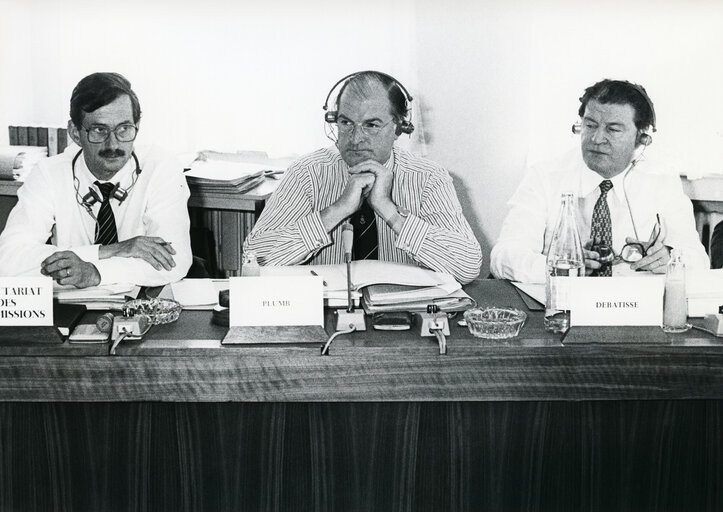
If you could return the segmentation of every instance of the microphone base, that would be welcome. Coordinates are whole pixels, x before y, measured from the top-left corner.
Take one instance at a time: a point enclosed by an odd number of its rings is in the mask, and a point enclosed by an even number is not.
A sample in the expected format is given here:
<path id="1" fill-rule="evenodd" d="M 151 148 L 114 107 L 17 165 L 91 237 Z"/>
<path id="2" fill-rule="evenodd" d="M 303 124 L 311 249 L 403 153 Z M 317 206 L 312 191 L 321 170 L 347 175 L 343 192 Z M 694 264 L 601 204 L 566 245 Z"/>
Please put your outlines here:
<path id="1" fill-rule="evenodd" d="M 341 309 L 336 311 L 337 316 L 336 331 L 341 331 L 350 329 L 353 325 L 356 331 L 366 331 L 365 316 L 364 311 L 360 309 L 350 312 Z"/>

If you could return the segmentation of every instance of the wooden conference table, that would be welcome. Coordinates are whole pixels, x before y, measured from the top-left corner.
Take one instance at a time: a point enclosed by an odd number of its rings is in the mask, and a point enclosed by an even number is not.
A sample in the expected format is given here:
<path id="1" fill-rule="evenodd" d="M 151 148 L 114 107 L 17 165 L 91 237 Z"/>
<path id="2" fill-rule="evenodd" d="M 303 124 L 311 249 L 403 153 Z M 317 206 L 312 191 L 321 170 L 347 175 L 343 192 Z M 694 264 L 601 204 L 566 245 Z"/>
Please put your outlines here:
<path id="1" fill-rule="evenodd" d="M 210 312 L 183 312 L 177 323 L 153 328 L 144 341 L 120 345 L 117 356 L 107 356 L 107 346 L 27 345 L 0 346 L 0 510 L 454 510 L 723 510 L 723 341 L 700 331 L 668 336 L 658 328 L 573 329 L 562 344 L 557 336 L 543 332 L 541 312 L 532 312 L 520 336 L 512 341 L 477 340 L 453 321 L 448 356 L 439 356 L 435 338 L 419 338 L 415 332 L 365 331 L 336 339 L 327 358 L 319 355 L 320 345 L 221 347 L 224 329 L 210 323 Z M 525 306 L 509 283 L 482 279 L 466 288 L 483 305 Z"/>

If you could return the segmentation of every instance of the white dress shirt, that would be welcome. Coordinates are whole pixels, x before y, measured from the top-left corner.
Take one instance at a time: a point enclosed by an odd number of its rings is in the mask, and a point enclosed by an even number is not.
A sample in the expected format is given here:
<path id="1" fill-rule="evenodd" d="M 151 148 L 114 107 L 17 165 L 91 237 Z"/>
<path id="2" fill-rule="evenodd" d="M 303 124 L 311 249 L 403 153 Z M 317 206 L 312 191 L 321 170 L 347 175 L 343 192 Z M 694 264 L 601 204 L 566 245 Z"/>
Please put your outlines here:
<path id="1" fill-rule="evenodd" d="M 482 259 L 480 246 L 464 216 L 449 173 L 438 165 L 395 147 L 391 159 L 384 165 L 393 170 L 392 202 L 410 212 L 397 236 L 380 216 L 376 216 L 379 244 L 379 260 L 421 265 L 436 271 L 450 273 L 463 284 L 478 277 Z M 253 250 L 261 265 L 285 265 L 298 264 L 308 260 L 314 264 L 335 264 L 344 262 L 340 224 L 331 233 L 327 233 L 321 220 L 320 212 L 340 198 L 349 178 L 348 167 L 334 146 L 309 154 L 291 165 L 244 244 L 244 251 Z"/>
<path id="2" fill-rule="evenodd" d="M 84 260 L 93 263 L 99 271 L 102 285 L 112 283 L 129 283 L 150 286 L 166 284 L 184 278 L 192 261 L 187 204 L 189 192 L 181 166 L 173 157 L 156 148 L 135 149 L 142 171 L 133 185 L 136 163 L 132 157 L 111 181 L 128 190 L 128 197 L 121 203 L 111 198 L 111 205 L 115 218 L 119 242 L 141 235 L 161 237 L 172 244 L 176 266 L 169 271 L 155 269 L 142 259 L 118 257 L 99 259 L 99 245 L 94 244 L 96 222 L 79 202 L 92 186 L 102 196 L 94 183 L 97 179 L 89 172 L 82 154 L 75 162 L 75 184 L 71 165 L 78 148 L 70 148 L 63 153 L 40 162 L 28 175 L 23 185 L 18 191 L 18 203 L 10 214 L 5 228 L 0 237 L 0 272 L 3 276 L 40 275 L 40 264 L 46 258 L 57 251 L 71 250 Z M 96 218 L 101 205 L 99 201 L 91 207 Z M 50 237 L 52 245 L 45 244 Z"/>
<path id="3" fill-rule="evenodd" d="M 590 239 L 593 208 L 600 195 L 599 183 L 605 179 L 587 167 L 582 158 L 580 148 L 576 148 L 560 160 L 546 163 L 530 169 L 509 202 L 510 210 L 502 226 L 501 233 L 491 253 L 491 270 L 494 276 L 522 282 L 545 283 L 546 259 L 559 212 L 561 193 L 574 192 L 578 202 L 578 228 L 583 244 Z M 662 237 L 665 245 L 682 251 L 684 261 L 689 268 L 708 268 L 710 263 L 696 231 L 691 201 L 684 194 L 679 176 L 654 171 L 651 165 L 642 160 L 611 179 L 614 188 L 606 195 L 611 217 L 614 253 L 619 255 L 627 236 L 647 242 L 656 223 L 656 214 L 660 215 L 663 226 Z M 613 266 L 613 275 L 630 274 L 630 264 L 622 262 Z"/>

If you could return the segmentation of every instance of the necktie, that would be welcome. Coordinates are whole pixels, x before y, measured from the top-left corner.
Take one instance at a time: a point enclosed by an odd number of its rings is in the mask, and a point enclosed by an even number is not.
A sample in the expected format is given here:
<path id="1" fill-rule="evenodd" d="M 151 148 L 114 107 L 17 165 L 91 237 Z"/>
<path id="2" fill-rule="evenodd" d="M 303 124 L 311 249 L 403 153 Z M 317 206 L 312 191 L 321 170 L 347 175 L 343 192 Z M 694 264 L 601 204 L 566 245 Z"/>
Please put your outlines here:
<path id="1" fill-rule="evenodd" d="M 352 215 L 350 220 L 354 228 L 354 235 L 353 252 L 352 256 L 354 260 L 378 259 L 378 236 L 374 211 L 365 200 L 360 209 Z"/>
<path id="2" fill-rule="evenodd" d="M 607 198 L 607 194 L 612 189 L 613 185 L 610 180 L 604 180 L 599 185 L 601 192 L 599 197 L 594 206 L 591 225 L 591 237 L 593 243 L 604 244 L 612 249 L 612 230 L 610 214 Z M 612 265 L 605 265 L 604 267 L 593 273 L 593 275 L 602 276 L 612 276 Z"/>
<path id="3" fill-rule="evenodd" d="M 101 183 L 97 180 L 95 184 L 101 191 L 103 198 L 97 217 L 96 234 L 95 244 L 106 245 L 118 242 L 117 231 L 114 215 L 110 204 L 111 194 L 114 187 L 113 183 Z"/>

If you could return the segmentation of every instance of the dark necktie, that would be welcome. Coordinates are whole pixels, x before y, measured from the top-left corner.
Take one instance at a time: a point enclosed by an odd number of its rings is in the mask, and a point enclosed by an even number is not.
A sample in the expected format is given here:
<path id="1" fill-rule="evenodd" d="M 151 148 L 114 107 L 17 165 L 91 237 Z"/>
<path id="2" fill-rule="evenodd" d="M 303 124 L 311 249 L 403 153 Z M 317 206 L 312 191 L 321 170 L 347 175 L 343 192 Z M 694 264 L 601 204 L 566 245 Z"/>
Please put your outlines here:
<path id="1" fill-rule="evenodd" d="M 378 236 L 374 211 L 365 200 L 359 210 L 352 215 L 350 220 L 354 228 L 354 233 L 353 252 L 352 256 L 354 260 L 374 259 L 378 259 Z"/>
<path id="2" fill-rule="evenodd" d="M 106 245 L 118 242 L 117 231 L 114 215 L 110 203 L 111 196 L 114 186 L 112 183 L 101 183 L 97 180 L 95 184 L 101 191 L 103 198 L 97 217 L 96 234 L 95 244 Z"/>
<path id="3" fill-rule="evenodd" d="M 593 212 L 591 226 L 591 238 L 594 244 L 599 244 L 606 245 L 612 249 L 612 230 L 610 214 L 607 198 L 608 192 L 612 189 L 613 185 L 610 180 L 604 180 L 599 185 L 601 193 L 594 207 Z M 612 276 L 612 265 L 606 265 L 592 274 L 599 276 Z"/>

